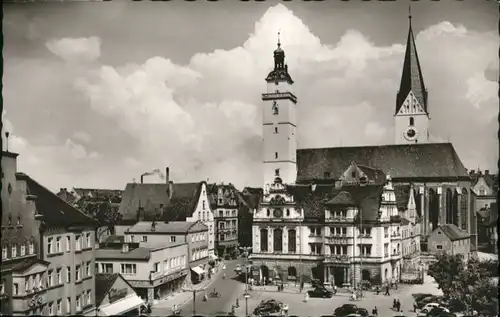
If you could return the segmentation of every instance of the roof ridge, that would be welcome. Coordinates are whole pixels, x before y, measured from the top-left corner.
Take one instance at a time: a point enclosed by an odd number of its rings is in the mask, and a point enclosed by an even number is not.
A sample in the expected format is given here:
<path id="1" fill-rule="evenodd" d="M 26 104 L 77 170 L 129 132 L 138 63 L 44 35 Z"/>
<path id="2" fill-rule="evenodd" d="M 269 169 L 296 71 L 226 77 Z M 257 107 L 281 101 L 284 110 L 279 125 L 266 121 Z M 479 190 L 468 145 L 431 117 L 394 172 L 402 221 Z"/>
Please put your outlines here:
<path id="1" fill-rule="evenodd" d="M 450 142 L 431 142 L 427 143 L 422 143 L 400 144 L 392 144 L 370 145 L 363 145 L 341 146 L 333 146 L 329 147 L 313 148 L 301 148 L 296 150 L 298 151 L 309 150 L 325 150 L 332 149 L 353 148 L 368 148 L 373 147 L 371 148 L 390 147 L 417 147 L 422 146 L 422 147 L 431 145 L 435 146 L 440 145 L 452 145 L 452 143 Z"/>

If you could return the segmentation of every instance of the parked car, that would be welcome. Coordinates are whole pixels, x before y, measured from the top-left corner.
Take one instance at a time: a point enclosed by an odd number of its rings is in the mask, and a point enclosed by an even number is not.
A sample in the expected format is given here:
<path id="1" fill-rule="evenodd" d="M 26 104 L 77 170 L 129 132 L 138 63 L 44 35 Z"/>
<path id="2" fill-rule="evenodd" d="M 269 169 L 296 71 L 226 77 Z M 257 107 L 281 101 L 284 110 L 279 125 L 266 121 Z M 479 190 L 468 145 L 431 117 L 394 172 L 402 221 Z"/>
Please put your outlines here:
<path id="1" fill-rule="evenodd" d="M 369 317 L 370 315 L 367 309 L 363 308 L 358 308 L 356 312 L 358 314 L 363 317 Z"/>
<path id="2" fill-rule="evenodd" d="M 427 313 L 426 317 L 431 317 L 450 316 L 455 316 L 455 314 L 451 313 L 450 312 L 447 308 L 441 307 L 434 307 Z"/>
<path id="3" fill-rule="evenodd" d="M 334 316 L 339 317 L 345 317 L 350 314 L 357 314 L 358 307 L 356 305 L 352 304 L 345 304 L 335 309 L 334 314 Z"/>
<path id="4" fill-rule="evenodd" d="M 330 298 L 333 296 L 333 292 L 330 291 L 324 288 L 320 288 L 318 287 L 313 290 L 307 292 L 309 296 L 309 297 L 322 298 Z"/>
<path id="5" fill-rule="evenodd" d="M 432 309 L 437 307 L 441 307 L 442 306 L 438 303 L 432 302 L 434 303 L 429 303 L 425 305 L 422 309 L 422 312 L 426 313 L 431 311 Z"/>
<path id="6" fill-rule="evenodd" d="M 277 313 L 279 313 L 281 310 L 282 303 L 278 301 L 271 299 L 272 300 L 263 301 L 255 308 L 253 314 L 259 316 L 272 314 Z"/>

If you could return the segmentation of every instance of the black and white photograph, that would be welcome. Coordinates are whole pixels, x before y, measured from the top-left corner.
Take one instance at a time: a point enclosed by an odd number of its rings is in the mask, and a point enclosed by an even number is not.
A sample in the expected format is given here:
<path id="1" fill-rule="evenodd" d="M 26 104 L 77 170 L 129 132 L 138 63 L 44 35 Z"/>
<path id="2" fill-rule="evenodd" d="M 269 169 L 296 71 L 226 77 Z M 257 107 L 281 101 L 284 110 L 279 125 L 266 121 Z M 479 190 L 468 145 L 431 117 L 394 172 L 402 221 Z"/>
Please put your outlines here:
<path id="1" fill-rule="evenodd" d="M 8 1 L 2 3 L 2 116 L 0 316 L 123 316 L 440 317 L 490 317 L 499 315 L 498 287 L 499 45 L 499 3 L 493 0 L 303 1 L 182 0 L 160 1 L 36 1 Z"/>

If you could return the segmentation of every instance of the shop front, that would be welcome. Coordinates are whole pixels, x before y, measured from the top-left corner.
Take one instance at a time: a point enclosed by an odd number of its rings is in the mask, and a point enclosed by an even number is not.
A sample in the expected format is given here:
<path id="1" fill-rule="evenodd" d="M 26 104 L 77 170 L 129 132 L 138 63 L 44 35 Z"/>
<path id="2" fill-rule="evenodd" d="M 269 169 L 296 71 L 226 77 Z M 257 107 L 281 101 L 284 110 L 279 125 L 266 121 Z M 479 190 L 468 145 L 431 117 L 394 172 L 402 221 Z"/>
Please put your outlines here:
<path id="1" fill-rule="evenodd" d="M 191 272 L 191 281 L 195 284 L 199 283 L 204 280 L 205 275 L 205 271 L 203 267 L 201 266 L 195 266 L 190 268 Z"/>
<path id="2" fill-rule="evenodd" d="M 115 273 L 116 274 L 96 274 L 96 296 L 97 316 L 136 316 L 140 315 L 141 307 L 145 305 L 145 301 L 140 297 L 137 294 L 130 284 L 119 274 Z"/>

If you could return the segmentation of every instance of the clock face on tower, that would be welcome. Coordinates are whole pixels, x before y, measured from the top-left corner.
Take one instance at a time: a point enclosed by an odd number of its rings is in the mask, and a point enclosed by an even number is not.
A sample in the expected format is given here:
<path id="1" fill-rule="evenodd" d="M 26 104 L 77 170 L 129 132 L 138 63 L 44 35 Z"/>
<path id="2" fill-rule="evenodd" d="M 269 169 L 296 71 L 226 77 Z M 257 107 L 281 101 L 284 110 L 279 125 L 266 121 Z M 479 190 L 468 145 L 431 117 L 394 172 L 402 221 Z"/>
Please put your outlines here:
<path id="1" fill-rule="evenodd" d="M 274 217 L 277 217 L 278 218 L 282 216 L 282 210 L 280 209 L 274 209 L 273 213 Z"/>
<path id="2" fill-rule="evenodd" d="M 409 127 L 408 127 L 404 133 L 404 136 L 406 139 L 411 141 L 416 139 L 418 135 L 418 132 L 415 127 L 411 126 Z"/>

